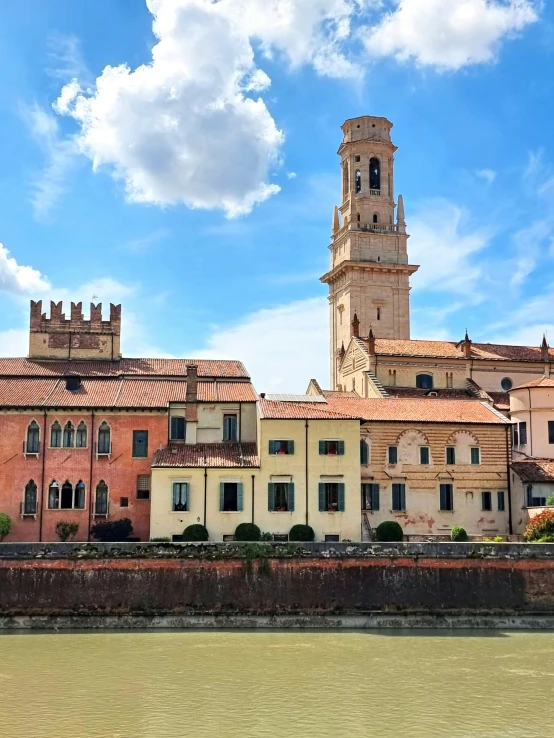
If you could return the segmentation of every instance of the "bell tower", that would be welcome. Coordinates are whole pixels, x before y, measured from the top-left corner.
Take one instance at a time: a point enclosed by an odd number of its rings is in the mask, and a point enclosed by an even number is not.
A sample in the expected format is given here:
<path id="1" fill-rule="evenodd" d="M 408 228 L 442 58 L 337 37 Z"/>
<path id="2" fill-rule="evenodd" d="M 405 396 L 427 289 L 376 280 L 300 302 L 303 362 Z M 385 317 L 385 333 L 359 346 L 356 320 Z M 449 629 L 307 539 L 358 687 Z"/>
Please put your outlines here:
<path id="1" fill-rule="evenodd" d="M 419 268 L 408 263 L 406 226 L 402 196 L 398 196 L 398 207 L 394 198 L 394 155 L 397 150 L 391 140 L 392 123 L 383 117 L 363 116 L 347 120 L 342 127 L 344 137 L 338 151 L 341 160 L 342 204 L 334 210 L 331 245 L 331 269 L 320 280 L 329 285 L 331 386 L 336 387 L 337 368 L 340 360 L 342 346 L 347 346 L 353 333 L 352 323 L 358 321 L 357 334 L 365 338 L 371 329 L 376 338 L 410 339 L 409 294 L 409 278 Z"/>

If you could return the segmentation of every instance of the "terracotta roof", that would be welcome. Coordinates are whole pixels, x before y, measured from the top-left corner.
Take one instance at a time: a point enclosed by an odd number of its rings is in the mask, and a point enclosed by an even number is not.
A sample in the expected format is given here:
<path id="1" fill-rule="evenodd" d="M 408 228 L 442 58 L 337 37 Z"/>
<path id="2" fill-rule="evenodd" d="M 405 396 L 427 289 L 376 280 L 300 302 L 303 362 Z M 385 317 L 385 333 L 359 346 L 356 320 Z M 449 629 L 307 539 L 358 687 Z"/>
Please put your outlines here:
<path id="1" fill-rule="evenodd" d="M 256 392 L 250 383 L 246 382 L 217 382 L 199 382 L 197 392 L 198 401 L 205 402 L 256 402 L 258 398 Z"/>
<path id="2" fill-rule="evenodd" d="M 488 404 L 477 400 L 443 399 L 436 397 L 419 398 L 328 398 L 327 402 L 330 409 L 339 412 L 355 415 L 365 420 L 373 421 L 444 423 L 501 424 L 510 422 Z"/>
<path id="3" fill-rule="evenodd" d="M 511 467 L 514 472 L 518 475 L 522 482 L 549 482 L 554 481 L 554 460 L 550 459 L 531 458 L 524 460 L 512 462 Z"/>
<path id="4" fill-rule="evenodd" d="M 552 378 L 543 376 L 525 384 L 512 387 L 512 390 L 541 387 L 542 388 L 554 388 L 554 378 Z"/>
<path id="5" fill-rule="evenodd" d="M 443 388 L 429 390 L 409 387 L 385 386 L 384 389 L 390 397 L 419 398 L 435 395 L 429 393 L 436 393 L 436 397 L 448 399 L 472 399 L 470 394 L 465 389 Z"/>
<path id="6" fill-rule="evenodd" d="M 492 400 L 495 407 L 503 411 L 509 410 L 510 406 L 509 393 L 505 392 L 497 392 L 489 391 L 488 394 Z"/>
<path id="7" fill-rule="evenodd" d="M 418 340 L 392 339 L 376 338 L 375 343 L 375 350 L 377 355 L 391 355 L 456 359 L 464 360 L 462 349 L 458 342 Z M 472 343 L 471 357 L 477 359 L 515 361 L 522 361 L 541 362 L 541 347 L 536 347 L 478 343 Z M 358 343 L 367 353 L 367 344 L 359 339 Z M 554 349 L 549 349 L 550 360 L 554 362 Z"/>
<path id="8" fill-rule="evenodd" d="M 342 391 L 322 390 L 321 393 L 325 398 L 330 397 L 359 397 L 358 393 L 354 391 Z"/>
<path id="9" fill-rule="evenodd" d="M 115 361 L 104 360 L 92 361 L 41 361 L 24 358 L 0 358 L 0 376 L 60 376 L 68 374 L 76 374 L 83 377 L 120 376 L 167 376 L 186 377 L 186 364 L 198 365 L 198 377 L 242 378 L 247 380 L 249 376 L 241 362 L 228 360 L 133 358 L 125 358 Z"/>
<path id="10" fill-rule="evenodd" d="M 171 444 L 157 452 L 152 463 L 152 467 L 191 467 L 200 468 L 204 467 L 225 468 L 255 468 L 261 466 L 257 451 L 256 443 L 222 443 L 220 444 Z"/>
<path id="11" fill-rule="evenodd" d="M 348 410 L 344 411 L 333 408 L 328 403 L 309 403 L 295 402 L 275 401 L 264 399 L 260 399 L 260 414 L 262 419 L 355 419 L 359 418 L 356 412 L 352 413 Z"/>

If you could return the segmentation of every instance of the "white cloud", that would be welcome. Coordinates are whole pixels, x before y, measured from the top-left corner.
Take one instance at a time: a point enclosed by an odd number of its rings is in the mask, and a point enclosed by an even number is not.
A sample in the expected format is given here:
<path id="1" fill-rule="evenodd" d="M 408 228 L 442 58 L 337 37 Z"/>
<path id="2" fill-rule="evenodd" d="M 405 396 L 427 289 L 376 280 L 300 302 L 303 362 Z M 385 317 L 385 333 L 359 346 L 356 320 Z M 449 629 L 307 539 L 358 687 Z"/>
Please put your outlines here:
<path id="1" fill-rule="evenodd" d="M 479 170 L 476 170 L 475 175 L 480 178 L 484 180 L 489 184 L 493 183 L 496 177 L 496 171 L 489 169 L 483 169 Z"/>
<path id="2" fill-rule="evenodd" d="M 224 358 L 241 360 L 251 375 L 257 390 L 261 392 L 304 392 L 311 378 L 315 376 L 323 387 L 329 384 L 328 373 L 329 362 L 328 343 L 328 304 L 326 298 L 313 298 L 258 311 L 246 316 L 234 325 L 214 327 L 207 341 L 207 349 L 193 351 L 195 358 Z"/>
<path id="3" fill-rule="evenodd" d="M 90 74 L 81 52 L 81 47 L 79 39 L 72 35 L 68 35 L 58 32 L 54 32 L 47 39 L 49 65 L 46 71 L 52 78 L 67 82 L 76 77 L 83 79 L 90 79 Z"/>
<path id="4" fill-rule="evenodd" d="M 13 295 L 32 294 L 50 287 L 48 280 L 37 270 L 29 266 L 23 266 L 18 263 L 15 258 L 10 257 L 10 252 L 0 242 L 0 291 L 8 293 Z"/>
<path id="5" fill-rule="evenodd" d="M 492 234 L 484 228 L 470 228 L 468 223 L 469 215 L 466 210 L 445 200 L 434 200 L 423 203 L 417 214 L 409 220 L 408 229 L 411 234 L 409 245 L 410 263 L 419 264 L 421 269 L 411 278 L 414 290 L 425 290 L 458 294 L 475 301 L 481 299 L 483 268 L 475 257 L 488 247 Z"/>
<path id="6" fill-rule="evenodd" d="M 368 53 L 378 56 L 394 56 L 400 61 L 414 60 L 417 64 L 447 70 L 456 70 L 467 65 L 490 62 L 496 58 L 501 42 L 537 20 L 537 4 L 531 0 L 395 0 L 395 10 L 382 18 L 378 25 L 366 31 L 364 40 Z"/>

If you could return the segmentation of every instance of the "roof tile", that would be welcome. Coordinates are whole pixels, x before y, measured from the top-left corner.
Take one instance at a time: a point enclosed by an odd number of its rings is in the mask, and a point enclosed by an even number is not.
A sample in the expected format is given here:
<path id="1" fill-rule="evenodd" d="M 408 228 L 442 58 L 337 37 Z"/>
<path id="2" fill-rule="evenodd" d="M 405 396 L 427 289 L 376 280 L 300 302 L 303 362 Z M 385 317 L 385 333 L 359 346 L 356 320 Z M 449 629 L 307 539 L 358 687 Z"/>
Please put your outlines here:
<path id="1" fill-rule="evenodd" d="M 152 467 L 186 467 L 201 468 L 205 467 L 218 468 L 256 468 L 260 466 L 260 462 L 255 443 L 223 443 L 221 444 L 171 444 L 157 452 L 152 463 Z"/>
<path id="2" fill-rule="evenodd" d="M 522 482 L 550 482 L 554 481 L 554 460 L 550 459 L 532 458 L 512 462 L 511 467 L 514 472 L 518 475 Z"/>

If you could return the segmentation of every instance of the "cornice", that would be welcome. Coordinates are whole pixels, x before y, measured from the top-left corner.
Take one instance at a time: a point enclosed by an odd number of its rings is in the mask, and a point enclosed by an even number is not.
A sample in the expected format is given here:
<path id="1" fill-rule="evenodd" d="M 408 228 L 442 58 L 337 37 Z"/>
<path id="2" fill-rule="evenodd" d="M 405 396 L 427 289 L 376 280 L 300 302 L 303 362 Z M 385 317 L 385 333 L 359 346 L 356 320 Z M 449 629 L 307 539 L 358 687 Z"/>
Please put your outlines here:
<path id="1" fill-rule="evenodd" d="M 362 271 L 379 272 L 383 273 L 388 272 L 393 272 L 412 275 L 419 269 L 419 265 L 412 265 L 376 262 L 360 262 L 348 260 L 342 262 L 321 277 L 320 281 L 324 283 L 329 283 L 334 281 L 343 274 L 349 272 L 358 270 Z"/>

